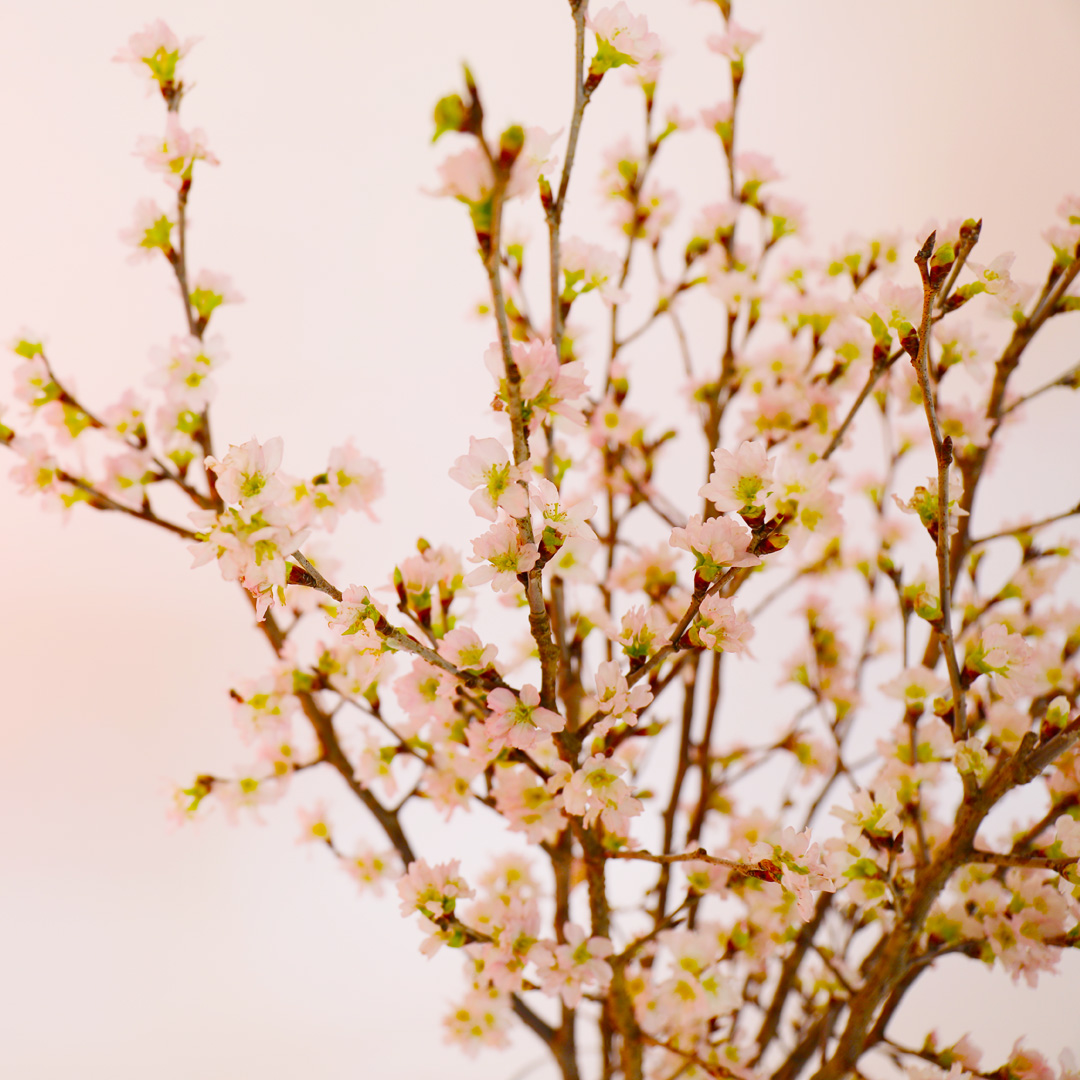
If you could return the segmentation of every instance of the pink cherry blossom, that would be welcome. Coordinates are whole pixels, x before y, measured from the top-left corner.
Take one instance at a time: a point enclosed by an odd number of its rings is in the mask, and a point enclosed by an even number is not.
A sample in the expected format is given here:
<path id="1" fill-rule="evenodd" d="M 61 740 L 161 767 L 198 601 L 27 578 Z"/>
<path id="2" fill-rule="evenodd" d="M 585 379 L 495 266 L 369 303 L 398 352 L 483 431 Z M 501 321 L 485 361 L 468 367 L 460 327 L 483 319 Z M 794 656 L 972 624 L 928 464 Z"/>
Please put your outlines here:
<path id="1" fill-rule="evenodd" d="M 754 634 L 754 627 L 746 616 L 736 611 L 732 600 L 714 593 L 707 596 L 702 602 L 692 627 L 691 637 L 707 648 L 733 654 L 750 655 L 748 641 Z"/>
<path id="2" fill-rule="evenodd" d="M 701 515 L 692 515 L 686 527 L 673 528 L 669 541 L 672 547 L 679 548 L 695 555 L 697 574 L 706 581 L 713 581 L 725 568 L 757 566 L 761 561 L 759 557 L 750 553 L 748 549 L 751 539 L 751 532 L 741 521 L 723 516 L 710 518 L 703 521 Z"/>
<path id="3" fill-rule="evenodd" d="M 529 958 L 536 965 L 542 991 L 552 996 L 558 995 L 567 1007 L 577 1006 L 587 985 L 600 990 L 605 989 L 612 977 L 612 969 L 606 959 L 614 952 L 611 941 L 602 937 L 586 938 L 584 928 L 568 922 L 564 927 L 565 944 L 543 940 L 532 947 Z"/>
<path id="4" fill-rule="evenodd" d="M 526 684 L 516 696 L 510 689 L 500 687 L 488 692 L 487 703 L 490 713 L 485 725 L 492 739 L 504 739 L 507 745 L 518 749 L 529 750 L 546 734 L 553 734 L 565 729 L 565 718 L 550 710 L 540 706 L 540 694 L 534 685 Z"/>
<path id="5" fill-rule="evenodd" d="M 605 8 L 586 16 L 586 26 L 594 32 L 598 40 L 598 52 L 589 70 L 596 74 L 624 64 L 635 65 L 652 61 L 660 51 L 661 45 L 659 38 L 649 31 L 646 16 L 633 15 L 624 0 L 620 0 L 613 7 Z"/>
<path id="6" fill-rule="evenodd" d="M 725 33 L 718 35 L 711 35 L 707 40 L 708 48 L 734 63 L 742 64 L 748 51 L 761 39 L 762 34 L 751 31 L 737 23 L 732 19 L 728 19 Z"/>
<path id="7" fill-rule="evenodd" d="M 499 592 L 508 592 L 519 588 L 518 575 L 526 573 L 535 565 L 539 557 L 535 544 L 523 542 L 515 524 L 509 520 L 494 524 L 487 532 L 472 542 L 473 552 L 472 561 L 485 563 L 469 573 L 464 579 L 466 584 L 473 585 L 491 582 L 492 588 Z"/>
<path id="8" fill-rule="evenodd" d="M 232 446 L 223 459 L 207 457 L 206 464 L 215 474 L 218 492 L 227 504 L 241 506 L 244 511 L 250 513 L 271 505 L 285 492 L 285 486 L 276 474 L 281 463 L 283 452 L 283 439 L 275 437 L 262 444 L 253 438 L 241 446 Z"/>
<path id="9" fill-rule="evenodd" d="M 163 20 L 157 19 L 129 38 L 127 44 L 118 51 L 112 60 L 129 64 L 137 74 L 147 76 L 154 85 L 165 86 L 175 82 L 177 64 L 200 39 L 194 36 L 181 41 Z"/>
<path id="10" fill-rule="evenodd" d="M 194 161 L 203 161 L 207 164 L 216 165 L 219 161 L 208 149 L 205 133 L 200 129 L 184 130 L 176 113 L 170 112 L 167 118 L 164 138 L 144 137 L 138 141 L 137 151 L 150 169 L 164 174 L 168 183 L 177 189 L 191 180 Z"/>
<path id="11" fill-rule="evenodd" d="M 713 470 L 706 485 L 700 489 L 699 494 L 710 500 L 719 511 L 740 511 L 745 508 L 763 504 L 765 497 L 771 493 L 773 463 L 769 460 L 764 442 L 743 441 L 735 454 L 721 447 L 713 452 Z"/>
<path id="12" fill-rule="evenodd" d="M 622 777 L 627 767 L 619 760 L 600 754 L 590 757 L 570 778 L 560 792 L 561 803 L 568 814 L 582 817 L 584 826 L 590 826 L 599 819 L 608 831 L 619 836 L 627 836 L 630 818 L 642 813 L 642 803 L 632 796 L 630 787 Z"/>
<path id="13" fill-rule="evenodd" d="M 471 436 L 469 453 L 458 458 L 449 473 L 450 477 L 463 486 L 476 489 L 470 499 L 470 504 L 478 515 L 496 522 L 499 508 L 514 518 L 524 517 L 528 511 L 528 495 L 520 480 L 524 478 L 524 470 L 512 462 L 502 443 L 493 438 L 478 439 Z"/>

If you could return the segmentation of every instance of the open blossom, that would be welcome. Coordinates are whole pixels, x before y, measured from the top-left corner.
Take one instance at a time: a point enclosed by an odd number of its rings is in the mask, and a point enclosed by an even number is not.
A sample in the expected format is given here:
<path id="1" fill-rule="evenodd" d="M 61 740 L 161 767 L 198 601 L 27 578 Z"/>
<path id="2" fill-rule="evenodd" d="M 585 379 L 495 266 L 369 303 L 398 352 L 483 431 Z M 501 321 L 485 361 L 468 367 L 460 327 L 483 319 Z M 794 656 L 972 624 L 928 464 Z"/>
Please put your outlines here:
<path id="1" fill-rule="evenodd" d="M 982 264 L 968 259 L 965 266 L 975 273 L 975 284 L 980 285 L 988 294 L 1008 296 L 1016 289 L 1010 275 L 1010 269 L 1015 259 L 1015 253 L 1008 252 L 998 256 L 988 264 Z"/>
<path id="2" fill-rule="evenodd" d="M 177 64 L 198 41 L 198 37 L 191 37 L 181 41 L 163 20 L 157 19 L 129 38 L 127 44 L 118 51 L 112 60 L 129 64 L 137 74 L 148 76 L 152 83 L 164 87 L 175 83 Z"/>
<path id="3" fill-rule="evenodd" d="M 633 797 L 630 787 L 622 777 L 627 767 L 619 760 L 599 754 L 591 756 L 570 778 L 560 792 L 561 803 L 568 814 L 582 817 L 584 826 L 589 827 L 599 818 L 605 829 L 616 835 L 625 836 L 629 830 L 629 818 L 642 813 L 642 803 Z"/>
<path id="4" fill-rule="evenodd" d="M 747 53 L 760 39 L 762 34 L 751 31 L 737 23 L 732 19 L 728 19 L 724 34 L 712 35 L 706 40 L 709 49 L 726 58 L 734 64 L 742 64 Z"/>
<path id="5" fill-rule="evenodd" d="M 460 152 L 449 156 L 440 163 L 437 169 L 441 185 L 429 194 L 455 198 L 471 207 L 483 206 L 491 196 L 495 181 L 490 162 L 480 146 L 473 144 Z M 556 136 L 538 127 L 529 127 L 524 130 L 524 143 L 511 168 L 505 194 L 506 198 L 522 197 L 534 191 L 540 174 L 550 174 L 556 167 L 557 159 L 550 153 Z"/>
<path id="6" fill-rule="evenodd" d="M 1063 814 L 1056 820 L 1054 839 L 1056 843 L 1061 845 L 1062 856 L 1070 858 L 1076 857 L 1080 859 L 1080 818 L 1073 817 L 1068 814 Z"/>
<path id="7" fill-rule="evenodd" d="M 605 8 L 586 16 L 586 26 L 594 32 L 597 38 L 597 53 L 590 65 L 590 73 L 598 75 L 609 69 L 623 65 L 636 65 L 653 61 L 660 52 L 661 44 L 657 35 L 649 31 L 646 17 L 642 15 L 633 15 L 624 0 L 620 0 L 613 7 Z"/>
<path id="8" fill-rule="evenodd" d="M 529 767 L 499 765 L 494 772 L 493 791 L 497 810 L 506 820 L 511 830 L 525 833 L 530 844 L 554 841 L 566 826 L 560 803 L 549 785 Z"/>
<path id="9" fill-rule="evenodd" d="M 138 141 L 137 151 L 150 169 L 164 173 L 168 183 L 178 189 L 191 180 L 194 162 L 200 160 L 212 165 L 218 164 L 218 160 L 208 149 L 205 133 L 200 129 L 184 130 L 176 113 L 170 112 L 167 118 L 164 138 L 144 137 Z"/>
<path id="10" fill-rule="evenodd" d="M 300 514 L 305 520 L 315 514 L 328 531 L 334 531 L 343 511 L 363 511 L 371 520 L 377 520 L 371 506 L 383 494 L 384 488 L 383 470 L 378 461 L 361 453 L 349 439 L 345 444 L 333 448 L 330 452 L 326 471 L 312 479 L 310 486 L 291 484 L 295 494 L 300 496 Z"/>
<path id="11" fill-rule="evenodd" d="M 936 697 L 944 695 L 950 688 L 948 682 L 922 665 L 907 668 L 891 680 L 881 686 L 881 690 L 889 696 L 903 702 L 906 706 L 920 708 Z"/>
<path id="12" fill-rule="evenodd" d="M 518 576 L 532 569 L 539 557 L 535 544 L 523 542 L 513 521 L 504 521 L 495 524 L 483 535 L 472 542 L 473 552 L 473 561 L 485 563 L 472 571 L 465 577 L 465 584 L 475 585 L 490 581 L 494 590 L 501 592 L 514 591 L 519 585 Z"/>
<path id="13" fill-rule="evenodd" d="M 565 718 L 551 710 L 541 707 L 539 691 L 532 684 L 526 684 L 516 696 L 510 689 L 498 687 L 487 694 L 487 705 L 491 711 L 486 723 L 487 731 L 493 739 L 505 740 L 507 746 L 525 750 L 532 748 L 546 733 L 550 734 L 562 731 L 565 726 Z"/>
<path id="14" fill-rule="evenodd" d="M 586 985 L 599 990 L 605 990 L 612 977 L 612 969 L 606 959 L 614 952 L 611 940 L 603 937 L 586 938 L 584 928 L 568 922 L 564 928 L 565 943 L 561 944 L 553 941 L 540 941 L 530 949 L 529 959 L 536 965 L 542 990 L 552 996 L 558 994 L 567 1007 L 577 1007 Z"/>
<path id="15" fill-rule="evenodd" d="M 429 919 L 436 920 L 454 911 L 457 898 L 471 898 L 475 894 L 460 874 L 460 864 L 456 859 L 433 867 L 423 860 L 416 860 L 409 864 L 407 872 L 398 881 L 397 888 L 401 901 L 401 913 L 406 916 L 418 911 Z"/>
<path id="16" fill-rule="evenodd" d="M 562 297 L 563 303 L 568 303 L 580 296 L 595 289 L 606 304 L 611 305 L 625 303 L 630 295 L 616 284 L 621 271 L 619 257 L 613 252 L 575 237 L 562 240 L 560 251 L 564 283 Z"/>
<path id="17" fill-rule="evenodd" d="M 592 540 L 598 539 L 586 520 L 596 513 L 596 505 L 590 500 L 581 496 L 569 499 L 562 495 L 551 481 L 541 477 L 533 487 L 532 504 L 543 515 L 542 528 L 552 530 L 557 536 L 569 539 L 576 537 Z"/>
<path id="18" fill-rule="evenodd" d="M 275 598 L 284 605 L 284 589 L 288 575 L 287 557 L 300 549 L 307 536 L 306 532 L 293 533 L 287 514 L 278 507 L 267 505 L 260 508 L 245 506 L 240 509 L 228 507 L 219 514 L 212 510 L 194 511 L 189 515 L 196 528 L 199 542 L 188 546 L 195 557 L 192 566 L 197 567 L 216 558 L 224 580 L 237 580 L 255 598 L 257 615 L 260 619 Z"/>
<path id="19" fill-rule="evenodd" d="M 733 600 L 711 593 L 703 600 L 691 629 L 691 640 L 707 648 L 728 653 L 749 655 L 749 639 L 754 635 L 754 627 L 746 616 L 735 611 Z"/>
<path id="20" fill-rule="evenodd" d="M 752 845 L 749 852 L 750 858 L 757 861 L 769 860 L 777 864 L 782 870 L 781 883 L 784 888 L 795 894 L 798 913 L 805 923 L 813 917 L 814 902 L 813 891 L 833 892 L 837 888 L 820 856 L 818 845 L 812 843 L 808 829 L 799 834 L 789 825 L 783 830 L 778 843 L 759 842 Z"/>
<path id="21" fill-rule="evenodd" d="M 551 340 L 511 343 L 511 356 L 521 375 L 520 392 L 523 416 L 531 432 L 535 432 L 550 415 L 558 415 L 581 427 L 585 427 L 585 419 L 578 402 L 587 389 L 584 377 L 584 365 L 580 360 L 561 364 Z M 502 399 L 509 404 L 504 360 L 500 344 L 494 343 L 485 354 L 485 364 L 495 379 Z"/>
<path id="22" fill-rule="evenodd" d="M 283 452 L 283 439 L 275 437 L 262 444 L 253 438 L 240 446 L 231 446 L 223 460 L 207 456 L 205 465 L 215 473 L 217 491 L 228 505 L 241 505 L 244 512 L 251 513 L 272 504 L 285 493 L 285 485 L 276 474 L 281 463 Z"/>
<path id="23" fill-rule="evenodd" d="M 203 340 L 189 334 L 183 337 L 173 336 L 168 349 L 158 353 L 158 368 L 148 379 L 150 385 L 162 387 L 168 399 L 194 412 L 201 412 L 213 398 L 216 388 L 210 377 L 211 373 L 224 362 L 227 356 L 220 336 Z"/>
<path id="24" fill-rule="evenodd" d="M 244 301 L 244 297 L 233 285 L 230 277 L 225 274 L 203 269 L 195 277 L 190 290 L 189 297 L 192 306 L 201 321 L 205 323 L 215 309 L 223 304 L 239 303 Z"/>
<path id="25" fill-rule="evenodd" d="M 129 260 L 133 262 L 151 258 L 159 251 L 169 256 L 172 251 L 172 230 L 175 223 L 152 199 L 142 199 L 136 205 L 133 226 L 120 231 L 120 238 L 134 249 Z"/>
<path id="26" fill-rule="evenodd" d="M 902 500 L 897 494 L 893 494 L 893 499 L 898 508 L 904 512 L 917 515 L 932 536 L 936 538 L 938 526 L 938 480 L 935 475 L 927 479 L 926 485 L 917 486 L 909 500 Z M 947 533 L 950 537 L 956 534 L 959 528 L 958 518 L 969 514 L 959 504 L 962 492 L 960 484 L 950 477 L 948 511 L 948 526 Z"/>
<path id="27" fill-rule="evenodd" d="M 651 606 L 646 608 L 639 606 L 630 609 L 622 618 L 617 639 L 627 657 L 633 661 L 641 661 L 666 642 L 670 624 L 667 617 L 659 607 Z"/>
<path id="28" fill-rule="evenodd" d="M 469 991 L 461 1001 L 457 1002 L 443 1018 L 446 1042 L 458 1046 L 466 1055 L 475 1056 L 482 1047 L 505 1048 L 510 1042 L 508 1033 L 515 1023 L 510 995 L 499 991 L 494 987 Z"/>
<path id="29" fill-rule="evenodd" d="M 1036 654 L 1031 646 L 1019 633 L 1010 633 L 1008 627 L 999 621 L 987 626 L 979 636 L 968 641 L 964 661 L 965 667 L 974 673 L 989 675 L 995 691 L 1007 702 L 1012 703 L 1019 697 L 1033 692 L 1037 686 L 1033 677 L 1032 662 Z"/>
<path id="30" fill-rule="evenodd" d="M 713 470 L 706 485 L 700 489 L 699 494 L 711 501 L 719 511 L 738 511 L 763 505 L 765 496 L 771 493 L 771 486 L 773 463 L 768 459 L 766 446 L 763 441 L 754 442 L 744 441 L 734 454 L 721 447 L 712 452 Z"/>
<path id="31" fill-rule="evenodd" d="M 470 628 L 459 626 L 447 632 L 439 642 L 438 654 L 462 670 L 486 671 L 494 668 L 498 647 L 493 644 L 484 644 L 478 634 Z"/>
<path id="32" fill-rule="evenodd" d="M 492 521 L 497 520 L 497 513 L 500 508 L 513 518 L 523 518 L 528 511 L 528 496 L 520 481 L 524 475 L 522 469 L 511 461 L 507 451 L 499 440 L 492 438 L 478 439 L 470 436 L 469 454 L 458 457 L 449 473 L 450 477 L 464 487 L 476 489 L 468 501 L 477 514 Z"/>
<path id="33" fill-rule="evenodd" d="M 723 516 L 710 518 L 703 521 L 701 515 L 692 515 L 686 527 L 677 527 L 672 530 L 669 542 L 671 546 L 685 550 L 696 556 L 696 574 L 705 581 L 713 581 L 726 567 L 744 567 L 757 566 L 762 560 L 747 550 L 751 540 L 751 532 L 741 521 Z"/>

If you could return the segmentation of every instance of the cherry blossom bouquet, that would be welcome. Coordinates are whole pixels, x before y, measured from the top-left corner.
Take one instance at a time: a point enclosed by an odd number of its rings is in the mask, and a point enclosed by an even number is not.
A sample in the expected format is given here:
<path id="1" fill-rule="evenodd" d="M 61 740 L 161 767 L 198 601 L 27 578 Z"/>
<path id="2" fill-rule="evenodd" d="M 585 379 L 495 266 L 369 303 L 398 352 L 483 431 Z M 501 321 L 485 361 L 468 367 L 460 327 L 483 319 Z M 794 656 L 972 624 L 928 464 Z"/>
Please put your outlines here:
<path id="1" fill-rule="evenodd" d="M 823 259 L 803 247 L 804 209 L 776 191 L 777 166 L 738 140 L 739 99 L 756 35 L 719 0 L 709 49 L 729 74 L 730 97 L 692 117 L 659 105 L 664 43 L 623 1 L 590 12 L 588 0 L 568 0 L 575 45 L 573 110 L 562 133 L 514 124 L 494 130 L 473 73 L 434 106 L 434 140 L 451 142 L 431 193 L 461 203 L 490 289 L 481 308 L 495 340 L 484 355 L 500 437 L 474 437 L 443 463 L 480 520 L 467 548 L 425 541 L 366 585 L 335 582 L 334 559 L 314 552 L 347 511 L 372 512 L 385 487 L 380 464 L 349 440 L 331 450 L 317 475 L 289 475 L 281 438 L 217 447 L 211 422 L 215 370 L 227 359 L 218 310 L 243 300 L 226 274 L 189 270 L 186 212 L 198 175 L 218 162 L 203 131 L 182 125 L 184 42 L 159 20 L 131 38 L 120 55 L 166 103 L 163 134 L 139 142 L 139 154 L 171 192 L 167 207 L 143 200 L 125 237 L 135 258 L 166 260 L 182 301 L 183 328 L 153 360 L 154 406 L 132 389 L 100 410 L 79 398 L 33 333 L 15 337 L 17 407 L 0 417 L 0 443 L 15 456 L 14 482 L 52 507 L 119 513 L 172 533 L 241 589 L 274 656 L 271 669 L 232 690 L 234 720 L 251 753 L 250 769 L 236 776 L 200 775 L 175 790 L 175 818 L 250 811 L 281 797 L 300 770 L 336 773 L 363 813 L 367 840 L 346 844 L 325 806 L 299 807 L 302 830 L 366 890 L 392 889 L 423 931 L 422 952 L 460 949 L 465 984 L 445 1019 L 445 1036 L 468 1052 L 504 1044 L 519 1021 L 543 1043 L 563 1080 L 720 1077 L 837 1080 L 886 1063 L 913 1076 L 1077 1077 L 1074 1061 L 1054 1067 L 1019 1041 L 1007 1062 L 984 1071 L 974 1042 L 901 1044 L 888 1029 L 908 990 L 946 955 L 970 957 L 1034 984 L 1080 941 L 1080 607 L 1062 591 L 1075 549 L 1061 528 L 1080 508 L 974 532 L 976 497 L 1011 422 L 1035 396 L 1080 385 L 1080 365 L 1021 396 L 1009 381 L 1047 320 L 1080 308 L 1080 197 L 1066 197 L 1046 234 L 1049 262 L 1041 285 L 1012 279 L 1010 254 L 976 262 L 980 221 L 944 222 L 926 236 L 855 236 Z M 563 233 L 563 217 L 590 101 L 616 78 L 633 84 L 644 135 L 608 147 L 600 181 L 622 249 Z M 656 179 L 655 161 L 693 125 L 708 131 L 727 175 L 721 195 L 681 225 L 678 194 Z M 778 661 L 784 695 L 758 695 L 750 742 L 720 730 L 729 687 L 784 639 L 755 631 L 781 600 L 794 601 L 795 653 Z M 474 874 L 459 858 L 416 850 L 409 823 L 427 805 L 467 833 L 474 814 L 499 819 L 507 845 Z M 648 337 L 665 346 L 684 386 L 684 414 L 663 430 L 637 410 L 629 345 Z M 702 470 L 688 499 L 663 488 L 665 454 L 700 435 Z M 515 225 L 521 207 L 540 212 L 548 235 L 536 255 Z M 689 318 L 704 312 L 708 350 L 696 348 Z M 1006 817 L 1001 805 L 1023 788 L 1023 820 Z M 1008 331 L 983 337 L 958 309 Z M 507 631 L 501 645 L 479 631 L 487 620 Z M 1007 546 L 1006 570 L 983 557 Z M 590 347 L 587 318 L 606 330 Z M 526 272 L 539 259 L 543 288 Z"/>

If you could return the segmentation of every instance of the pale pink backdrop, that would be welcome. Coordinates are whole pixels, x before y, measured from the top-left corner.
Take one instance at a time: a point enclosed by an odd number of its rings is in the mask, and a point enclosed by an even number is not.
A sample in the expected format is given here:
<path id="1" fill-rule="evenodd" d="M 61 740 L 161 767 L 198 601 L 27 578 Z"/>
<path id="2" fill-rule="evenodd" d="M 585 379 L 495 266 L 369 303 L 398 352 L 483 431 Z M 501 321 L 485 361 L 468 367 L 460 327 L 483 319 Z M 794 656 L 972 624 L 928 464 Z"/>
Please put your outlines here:
<path id="1" fill-rule="evenodd" d="M 315 471 L 329 447 L 350 434 L 388 468 L 381 526 L 352 521 L 337 534 L 344 579 L 378 583 L 420 534 L 462 545 L 476 530 L 462 492 L 444 474 L 471 432 L 489 433 L 490 381 L 479 360 L 491 331 L 465 314 L 484 289 L 462 208 L 425 197 L 440 152 L 429 149 L 431 104 L 457 84 L 459 60 L 473 64 L 493 118 L 564 127 L 570 103 L 570 20 L 563 0 L 274 3 L 49 0 L 0 9 L 0 337 L 26 327 L 45 334 L 53 361 L 91 402 L 107 402 L 146 374 L 148 349 L 179 330 L 179 308 L 164 266 L 129 267 L 117 235 L 138 198 L 165 192 L 130 153 L 137 135 L 159 131 L 161 108 L 111 56 L 131 32 L 160 14 L 180 33 L 204 36 L 188 62 L 187 122 L 204 127 L 223 166 L 199 174 L 191 206 L 193 264 L 232 273 L 248 303 L 215 319 L 231 351 L 214 412 L 219 441 L 284 435 L 289 471 Z M 269 828 L 213 821 L 175 833 L 164 822 L 170 782 L 206 769 L 227 773 L 245 759 L 228 720 L 227 688 L 269 662 L 242 598 L 211 569 L 189 572 L 187 552 L 164 535 L 105 515 L 46 516 L 0 477 L 0 1075 L 25 1080 L 221 1077 L 402 1077 L 493 1080 L 522 1075 L 542 1057 L 528 1034 L 507 1054 L 468 1059 L 443 1047 L 437 1021 L 459 985 L 458 956 L 420 957 L 417 933 L 391 900 L 365 897 L 325 858 L 296 846 L 293 811 L 268 813 Z M 1064 192 L 1080 190 L 1080 145 L 1074 137 L 1080 9 L 1068 0 L 1020 5 L 998 0 L 882 4 L 749 0 L 736 6 L 739 20 L 766 33 L 746 80 L 741 145 L 773 154 L 787 178 L 786 191 L 808 202 L 812 235 L 824 249 L 847 232 L 982 215 L 985 257 L 1012 248 L 1021 278 L 1041 273 L 1048 253 L 1038 236 Z M 997 1064 L 1015 1030 L 1052 1055 L 1077 1042 L 1080 964 L 1073 955 L 1034 993 L 963 961 L 917 991 L 896 1025 L 913 1034 L 930 1019 L 947 1040 L 973 1029 Z M 1074 401 L 1051 394 L 1038 405 L 1015 468 L 1000 470 L 990 493 L 1023 484 L 1024 512 L 1047 513 L 1077 499 L 1071 462 L 1080 456 Z M 716 15 L 684 0 L 635 0 L 671 47 L 670 89 L 695 108 L 725 96 L 726 75 L 700 44 Z M 620 79 L 591 108 L 569 214 L 571 230 L 603 234 L 594 190 L 598 150 L 627 128 Z M 691 206 L 718 196 L 721 173 L 695 141 L 668 163 Z M 1061 319 L 1036 351 L 1026 386 L 1075 361 L 1076 327 Z M 678 379 L 652 377 L 671 412 Z M 421 817 L 420 846 L 440 834 Z M 473 854 L 497 837 L 482 832 Z"/>

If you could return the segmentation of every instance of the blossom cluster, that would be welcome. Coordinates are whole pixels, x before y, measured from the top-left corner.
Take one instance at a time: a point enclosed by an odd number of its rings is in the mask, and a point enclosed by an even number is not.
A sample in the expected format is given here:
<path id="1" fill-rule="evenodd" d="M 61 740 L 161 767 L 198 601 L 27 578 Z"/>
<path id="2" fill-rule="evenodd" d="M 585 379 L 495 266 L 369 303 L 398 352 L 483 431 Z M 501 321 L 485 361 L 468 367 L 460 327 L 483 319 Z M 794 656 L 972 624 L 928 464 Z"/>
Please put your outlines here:
<path id="1" fill-rule="evenodd" d="M 907 1049 L 882 1038 L 888 1017 L 916 976 L 949 953 L 994 965 L 1034 986 L 1076 942 L 1080 920 L 1080 606 L 1067 597 L 1076 546 L 1066 530 L 1077 509 L 974 531 L 979 486 L 1016 413 L 1044 392 L 1080 385 L 1075 369 L 1024 395 L 1007 383 L 1028 344 L 1047 321 L 1080 308 L 1080 199 L 1067 197 L 1047 233 L 1049 267 L 1042 289 L 1013 279 L 1010 253 L 974 262 L 980 222 L 946 221 L 928 239 L 891 233 L 847 237 L 822 261 L 802 247 L 804 209 L 783 192 L 780 168 L 743 142 L 738 120 L 749 57 L 763 36 L 733 20 L 729 0 L 707 0 L 721 22 L 704 47 L 726 72 L 731 95 L 693 115 L 656 107 L 667 53 L 648 21 L 621 0 L 603 9 L 572 2 L 576 50 L 574 112 L 565 137 L 517 123 L 491 135 L 474 73 L 435 107 L 435 138 L 453 141 L 430 194 L 458 202 L 490 287 L 491 345 L 479 358 L 493 379 L 492 430 L 441 464 L 479 520 L 471 534 L 435 544 L 420 537 L 376 585 L 335 583 L 339 565 L 317 545 L 347 511 L 371 512 L 384 487 L 382 467 L 349 441 L 330 450 L 325 469 L 303 479 L 285 472 L 281 438 L 214 445 L 215 372 L 228 358 L 218 318 L 242 298 L 225 274 L 187 269 L 186 209 L 204 169 L 219 162 L 202 130 L 181 126 L 182 70 L 191 48 L 159 20 L 134 36 L 117 57 L 147 77 L 167 105 L 163 134 L 141 140 L 138 153 L 171 192 L 169 207 L 141 200 L 124 238 L 136 260 L 164 260 L 181 291 L 181 330 L 152 355 L 156 408 L 130 389 L 103 410 L 88 407 L 29 332 L 14 340 L 16 414 L 0 418 L 0 443 L 16 454 L 15 483 L 67 512 L 79 504 L 168 530 L 245 590 L 274 657 L 269 671 L 231 687 L 234 722 L 252 761 L 231 778 L 204 774 L 175 792 L 174 818 L 191 822 L 219 805 L 232 818 L 281 797 L 298 770 L 336 771 L 365 817 L 359 843 L 336 806 L 301 807 L 301 840 L 325 850 L 363 890 L 396 887 L 402 915 L 419 918 L 426 956 L 457 948 L 466 985 L 443 1022 L 446 1038 L 469 1052 L 506 1045 L 518 1019 L 547 1044 L 565 1080 L 581 1076 L 586 1021 L 597 1026 L 598 1073 L 623 1080 L 671 1080 L 676 1076 L 794 1077 L 820 1053 L 819 1080 L 838 1080 L 882 1052 L 914 1078 L 975 1075 L 980 1058 L 972 1040 Z M 604 150 L 599 193 L 613 213 L 595 238 L 560 234 L 578 136 L 613 71 L 630 83 L 644 119 L 644 137 L 619 136 Z M 723 165 L 721 191 L 688 216 L 662 171 L 671 147 L 696 126 Z M 483 814 L 515 837 L 484 863 L 456 850 L 435 859 L 415 842 L 424 805 L 461 830 Z M 661 325 L 672 329 L 684 413 L 671 428 L 657 422 L 640 361 L 663 363 Z M 530 208 L 546 219 L 546 313 L 524 269 L 534 252 L 517 225 Z M 684 489 L 667 481 L 686 470 L 670 449 L 682 426 L 701 430 L 708 467 Z M 1059 1074 L 1019 1042 L 999 1075 L 1044 1080 Z M 707 359 L 683 318 L 690 293 L 712 315 Z M 1003 817 L 1006 795 L 1030 783 L 1042 802 L 1023 822 Z M 1006 319 L 997 344 L 955 315 L 960 308 Z M 768 658 L 780 675 L 765 691 L 742 676 Z M 489 613 L 520 631 L 518 640 L 495 642 Z M 189 501 L 187 518 L 169 516 L 165 488 Z M 1013 552 L 1009 560 L 979 564 L 991 544 Z M 869 455 L 853 433 L 879 435 Z"/>

